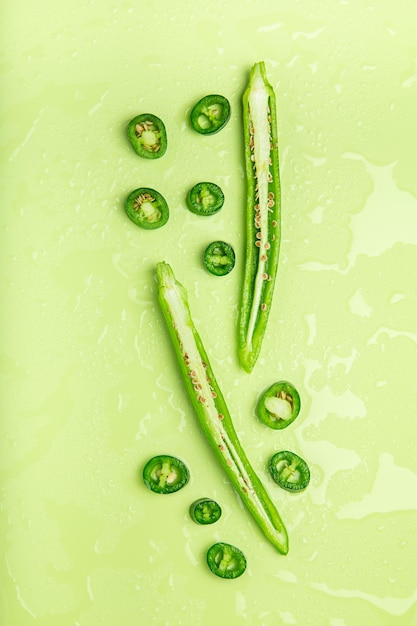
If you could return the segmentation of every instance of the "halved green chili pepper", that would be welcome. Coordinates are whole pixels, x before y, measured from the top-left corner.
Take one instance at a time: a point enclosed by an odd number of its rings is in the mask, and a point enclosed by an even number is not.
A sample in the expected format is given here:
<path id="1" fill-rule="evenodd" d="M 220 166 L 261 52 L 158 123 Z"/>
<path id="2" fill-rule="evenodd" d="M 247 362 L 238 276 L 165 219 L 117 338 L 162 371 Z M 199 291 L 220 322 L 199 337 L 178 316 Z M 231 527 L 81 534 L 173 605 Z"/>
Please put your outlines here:
<path id="1" fill-rule="evenodd" d="M 230 544 L 222 542 L 220 542 L 211 546 L 207 553 L 207 563 L 211 571 L 216 575 L 222 578 L 229 579 L 234 579 L 243 574 L 246 568 L 246 558 L 240 549 Z"/>
<path id="2" fill-rule="evenodd" d="M 310 471 L 308 465 L 303 459 L 293 452 L 289 451 L 281 451 L 274 454 L 270 460 L 269 465 L 269 470 L 274 481 L 283 488 L 289 491 L 299 491 L 305 489 L 309 483 L 310 479 Z"/>
<path id="3" fill-rule="evenodd" d="M 234 268 L 235 262 L 235 254 L 231 245 L 222 241 L 215 241 L 208 245 L 204 253 L 204 262 L 206 267 L 209 272 L 217 276 L 223 276 L 229 273 Z"/>
<path id="4" fill-rule="evenodd" d="M 185 288 L 176 280 L 170 265 L 161 261 L 156 267 L 158 282 L 158 297 L 177 356 L 187 391 L 202 429 L 231 482 L 237 491 L 241 499 L 270 542 L 283 554 L 288 553 L 288 536 L 284 525 L 268 493 L 253 469 L 239 441 L 226 404 L 216 380 L 203 345 L 192 320 Z"/>
<path id="5" fill-rule="evenodd" d="M 218 212 L 222 207 L 224 203 L 224 195 L 222 189 L 216 184 L 209 182 L 200 182 L 193 187 L 189 192 L 187 196 L 187 205 L 190 211 L 198 215 L 205 216 L 209 216 Z"/>
<path id="6" fill-rule="evenodd" d="M 162 157 L 165 153 L 167 148 L 167 135 L 165 126 L 161 119 L 152 114 L 146 113 L 137 116 L 131 120 L 128 126 L 128 136 L 134 149 L 139 156 L 150 159 L 154 159 Z"/>
<path id="7" fill-rule="evenodd" d="M 266 77 L 264 62 L 258 62 L 252 68 L 248 86 L 243 96 L 243 112 L 247 189 L 246 256 L 239 324 L 239 356 L 242 367 L 248 372 L 252 371 L 260 351 L 271 306 L 278 263 L 280 240 L 280 189 L 275 94 Z"/>
<path id="8" fill-rule="evenodd" d="M 165 198 L 157 191 L 153 189 L 143 187 L 132 191 L 126 199 L 125 208 L 126 213 L 131 220 L 139 227 L 150 230 L 162 227 L 169 220 L 169 209 Z"/>
<path id="9" fill-rule="evenodd" d="M 230 102 L 224 96 L 216 94 L 211 94 L 204 97 L 196 103 L 192 109 L 190 116 L 191 123 L 194 129 L 199 133 L 205 135 L 210 135 L 218 132 L 226 125 L 230 118 L 231 112 Z"/>
<path id="10" fill-rule="evenodd" d="M 300 411 L 301 402 L 299 394 L 293 385 L 286 381 L 279 381 L 270 386 L 261 396 L 256 407 L 256 412 L 260 420 L 266 425 L 274 429 L 283 429 L 290 425 L 297 417 Z"/>
<path id="11" fill-rule="evenodd" d="M 173 493 L 184 487 L 189 482 L 189 471 L 186 465 L 179 459 L 173 456 L 167 455 L 159 455 L 150 459 L 146 464 L 143 470 L 143 479 L 146 486 L 152 491 L 156 493 L 165 494 Z"/>
<path id="12" fill-rule="evenodd" d="M 222 512 L 220 505 L 215 500 L 208 498 L 201 498 L 193 502 L 190 508 L 190 516 L 197 524 L 205 525 L 214 523 L 220 519 Z"/>

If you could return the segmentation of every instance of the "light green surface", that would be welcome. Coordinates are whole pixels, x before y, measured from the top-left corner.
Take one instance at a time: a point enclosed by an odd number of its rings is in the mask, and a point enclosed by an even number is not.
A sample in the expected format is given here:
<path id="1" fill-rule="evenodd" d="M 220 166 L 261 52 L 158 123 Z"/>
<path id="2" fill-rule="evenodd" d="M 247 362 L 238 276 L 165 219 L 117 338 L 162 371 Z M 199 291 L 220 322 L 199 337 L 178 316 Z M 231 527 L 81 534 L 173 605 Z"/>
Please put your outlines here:
<path id="1" fill-rule="evenodd" d="M 1 325 L 2 407 L 0 419 L 0 576 L 0 622 L 2 626 L 281 626 L 413 626 L 417 625 L 416 285 L 416 19 L 413 0 L 221 1 L 27 1 L 2 3 L 1 14 Z M 263 60 L 277 95 L 281 165 L 283 232 L 278 280 L 266 344 L 251 376 L 239 368 L 236 355 L 236 328 L 244 245 L 244 190 L 240 100 L 253 62 Z M 200 433 L 184 391 L 156 297 L 155 262 L 166 259 L 189 292 L 191 310 L 246 451 L 278 507 L 290 534 L 290 553 L 283 558 L 269 545 L 237 500 Z M 297 385 L 302 401 L 301 415 L 287 430 L 274 432 L 263 426 L 253 414 L 257 398 L 266 387 L 283 377 Z M 193 478 L 185 489 L 166 498 L 147 491 L 138 475 L 148 457 L 161 452 L 175 454 L 187 462 Z M 140 231 L 123 213 L 126 194 L 138 186 L 155 187 L 168 199 L 171 221 L 157 232 Z M 134 153 L 126 137 L 127 121 L 143 111 L 161 116 L 167 126 L 169 147 L 162 160 L 145 162 Z M 308 461 L 313 476 L 306 493 L 289 494 L 276 487 L 265 471 L 266 460 L 278 449 L 292 449 Z M 186 119 L 191 106 L 202 96 L 213 91 L 230 98 L 232 119 L 218 135 L 203 138 L 191 130 Z M 236 581 L 220 581 L 205 568 L 205 550 L 216 540 L 233 542 L 245 551 L 249 569 Z M 192 215 L 185 207 L 187 189 L 204 179 L 221 185 L 227 199 L 221 212 L 209 219 Z M 207 275 L 200 256 L 208 242 L 221 237 L 235 246 L 236 268 L 224 279 Z M 212 527 L 200 528 L 188 518 L 188 504 L 201 495 L 214 497 L 223 507 L 223 518 Z"/>

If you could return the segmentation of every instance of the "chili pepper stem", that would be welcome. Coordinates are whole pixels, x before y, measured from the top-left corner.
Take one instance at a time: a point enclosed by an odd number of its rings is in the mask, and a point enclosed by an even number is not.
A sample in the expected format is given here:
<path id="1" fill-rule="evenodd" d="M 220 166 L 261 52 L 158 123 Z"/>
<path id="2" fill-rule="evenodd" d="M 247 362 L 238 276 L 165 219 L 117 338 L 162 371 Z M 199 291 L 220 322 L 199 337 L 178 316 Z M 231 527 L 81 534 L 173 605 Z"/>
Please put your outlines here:
<path id="1" fill-rule="evenodd" d="M 186 291 L 181 284 L 177 282 L 170 266 L 164 262 L 159 262 L 156 268 L 158 283 L 158 296 L 170 335 L 173 341 L 188 393 L 203 431 L 243 502 L 270 542 L 283 554 L 288 553 L 288 536 L 284 525 L 274 505 L 260 480 L 253 469 L 240 443 L 233 425 L 231 417 L 213 372 L 203 345 L 192 320 Z"/>

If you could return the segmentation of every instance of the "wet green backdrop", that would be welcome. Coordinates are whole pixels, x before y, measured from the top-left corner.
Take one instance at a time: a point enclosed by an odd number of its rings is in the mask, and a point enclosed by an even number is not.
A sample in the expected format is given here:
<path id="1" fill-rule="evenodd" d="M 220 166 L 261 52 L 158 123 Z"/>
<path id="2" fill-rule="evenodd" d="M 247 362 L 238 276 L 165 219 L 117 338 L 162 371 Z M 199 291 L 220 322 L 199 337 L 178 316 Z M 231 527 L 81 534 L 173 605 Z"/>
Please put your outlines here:
<path id="1" fill-rule="evenodd" d="M 417 625 L 416 284 L 417 257 L 416 120 L 416 14 L 412 0 L 275 0 L 177 0 L 4 1 L 0 10 L 1 272 L 0 569 L 1 581 L 0 623 L 4 626 L 282 626 L 413 626 Z M 236 354 L 236 328 L 243 263 L 245 199 L 241 99 L 252 64 L 263 59 L 277 96 L 282 188 L 282 240 L 278 280 L 266 339 L 259 362 L 250 376 L 239 367 Z M 236 497 L 203 438 L 185 394 L 156 297 L 155 263 L 167 260 L 188 291 L 192 312 L 246 452 L 280 510 L 290 536 L 290 554 L 281 557 L 265 540 Z M 300 417 L 285 431 L 270 431 L 253 413 L 260 392 L 279 379 L 291 380 L 301 395 Z M 150 455 L 173 453 L 189 465 L 192 480 L 182 491 L 167 497 L 155 495 L 143 486 L 139 473 Z M 138 186 L 156 187 L 167 199 L 172 214 L 167 225 L 153 233 L 138 229 L 123 213 L 125 196 Z M 151 111 L 165 121 L 169 142 L 167 154 L 156 162 L 137 157 L 127 140 L 126 127 L 132 116 Z M 291 449 L 309 462 L 312 479 L 305 493 L 287 494 L 268 478 L 266 461 L 278 449 Z M 200 137 L 189 127 L 188 112 L 200 96 L 218 92 L 229 98 L 233 112 L 227 127 L 212 137 Z M 205 565 L 205 551 L 216 540 L 228 541 L 245 550 L 248 570 L 236 581 L 220 581 Z M 186 191 L 202 179 L 220 184 L 226 199 L 222 211 L 209 219 L 192 215 L 185 206 Z M 212 277 L 203 269 L 201 255 L 207 243 L 220 237 L 235 246 L 237 267 L 225 278 Z M 205 494 L 220 501 L 224 514 L 216 526 L 199 528 L 188 518 L 188 504 Z"/>

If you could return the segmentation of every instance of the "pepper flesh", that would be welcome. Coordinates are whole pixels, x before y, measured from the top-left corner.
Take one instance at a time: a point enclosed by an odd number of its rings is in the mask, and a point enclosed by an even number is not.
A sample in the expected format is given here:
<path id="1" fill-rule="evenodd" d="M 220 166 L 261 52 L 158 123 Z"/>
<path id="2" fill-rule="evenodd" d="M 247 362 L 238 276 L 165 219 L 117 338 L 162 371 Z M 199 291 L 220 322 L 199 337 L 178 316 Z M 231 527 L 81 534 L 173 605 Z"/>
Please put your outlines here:
<path id="1" fill-rule="evenodd" d="M 136 153 L 143 158 L 152 159 L 156 159 L 161 157 L 165 154 L 167 147 L 167 134 L 165 126 L 160 118 L 150 113 L 145 113 L 137 116 L 131 120 L 128 126 L 128 137 Z"/>
<path id="2" fill-rule="evenodd" d="M 210 547 L 206 557 L 208 566 L 213 573 L 221 578 L 230 579 L 236 578 L 243 574 L 246 569 L 246 557 L 240 549 L 230 544 L 222 542 L 218 542 Z"/>
<path id="3" fill-rule="evenodd" d="M 218 276 L 223 276 L 231 272 L 235 264 L 235 254 L 231 245 L 222 241 L 216 241 L 209 244 L 205 250 L 204 255 L 204 263 L 208 271 L 212 274 Z"/>
<path id="4" fill-rule="evenodd" d="M 125 204 L 125 211 L 128 217 L 139 227 L 148 230 L 155 230 L 165 225 L 169 218 L 169 207 L 164 197 L 157 191 L 151 188 L 142 187 L 132 191 L 127 198 Z"/>
<path id="5" fill-rule="evenodd" d="M 173 493 L 184 487 L 189 482 L 189 471 L 186 465 L 178 458 L 170 455 L 160 455 L 152 458 L 146 463 L 142 474 L 145 485 L 153 492 L 161 494 L 168 494 Z"/>
<path id="6" fill-rule="evenodd" d="M 281 554 L 288 553 L 288 538 L 286 530 L 277 510 L 260 480 L 253 469 L 239 441 L 228 409 L 216 380 L 203 345 L 192 320 L 185 288 L 177 281 L 169 264 L 160 261 L 156 268 L 158 283 L 158 297 L 179 362 L 188 394 L 202 429 L 231 482 L 245 505 L 267 538 Z"/>
<path id="7" fill-rule="evenodd" d="M 222 189 L 216 184 L 208 182 L 202 182 L 195 185 L 189 192 L 187 196 L 187 205 L 190 211 L 198 215 L 205 216 L 210 216 L 218 212 L 222 207 L 224 203 L 224 195 Z"/>
<path id="8" fill-rule="evenodd" d="M 286 450 L 275 453 L 271 458 L 269 464 L 269 468 L 272 478 L 281 487 L 289 491 L 300 491 L 304 489 L 308 486 L 310 479 L 310 470 L 306 461 L 293 452 Z"/>
<path id="9" fill-rule="evenodd" d="M 194 522 L 198 524 L 205 525 L 212 524 L 219 520 L 222 514 L 221 506 L 214 500 L 210 498 L 200 498 L 192 503 L 190 507 L 190 515 Z"/>
<path id="10" fill-rule="evenodd" d="M 258 62 L 252 68 L 248 86 L 243 95 L 243 111 L 247 189 L 246 210 L 246 257 L 239 322 L 239 358 L 242 366 L 247 372 L 251 372 L 258 358 L 265 332 L 271 306 L 278 264 L 280 241 L 280 187 L 277 131 L 276 126 L 276 103 L 274 91 L 267 79 L 264 62 Z"/>
<path id="11" fill-rule="evenodd" d="M 192 109 L 190 116 L 192 127 L 199 133 L 205 135 L 211 135 L 217 133 L 226 125 L 230 118 L 231 112 L 231 108 L 228 99 L 221 95 L 217 94 L 209 94 L 198 101 Z"/>
<path id="12" fill-rule="evenodd" d="M 294 386 L 289 381 L 280 381 L 275 383 L 263 392 L 256 407 L 256 412 L 259 419 L 267 426 L 277 430 L 286 428 L 296 419 L 300 412 L 301 402 L 298 392 Z"/>

